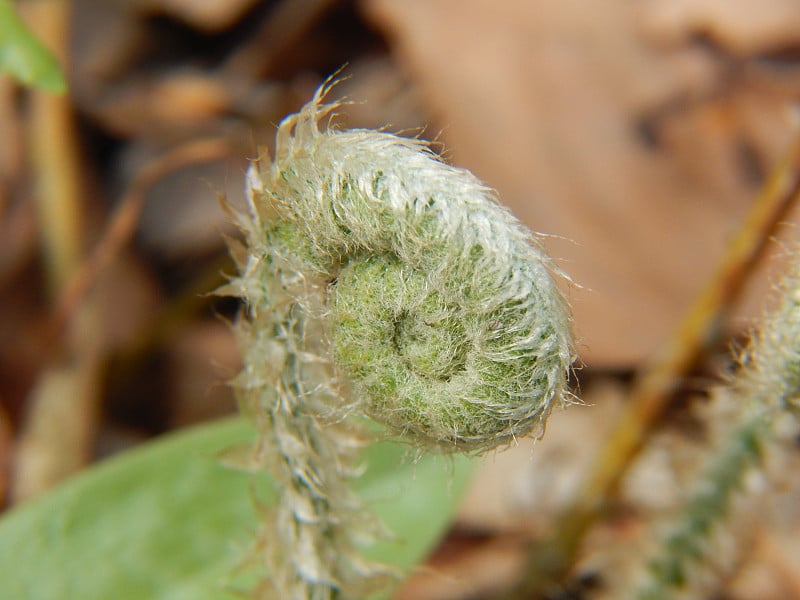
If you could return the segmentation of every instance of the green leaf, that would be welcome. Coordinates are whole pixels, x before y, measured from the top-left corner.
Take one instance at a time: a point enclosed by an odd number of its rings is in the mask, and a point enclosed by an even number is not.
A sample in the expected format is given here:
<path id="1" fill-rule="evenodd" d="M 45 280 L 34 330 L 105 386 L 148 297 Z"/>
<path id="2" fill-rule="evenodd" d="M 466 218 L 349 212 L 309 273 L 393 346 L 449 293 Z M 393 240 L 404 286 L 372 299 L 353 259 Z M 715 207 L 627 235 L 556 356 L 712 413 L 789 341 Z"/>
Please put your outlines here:
<path id="1" fill-rule="evenodd" d="M 66 82 L 61 68 L 56 60 L 34 36 L 20 18 L 9 0 L 0 0 L 0 70 L 6 71 L 12 76 L 27 85 L 35 86 L 51 92 L 60 93 L 66 91 Z"/>
<path id="2" fill-rule="evenodd" d="M 173 434 L 97 465 L 45 496 L 11 511 L 0 520 L 0 562 L 3 572 L 0 582 L 0 598 L 139 600 L 144 599 L 195 600 L 232 598 L 226 587 L 250 543 L 256 524 L 251 475 L 223 467 L 217 457 L 220 451 L 252 439 L 255 434 L 242 419 L 232 419 Z M 359 490 L 386 524 L 400 535 L 397 540 L 370 548 L 367 554 L 405 569 L 422 559 L 444 532 L 469 477 L 474 462 L 460 457 L 424 457 L 414 463 L 404 457 L 408 448 L 382 442 L 366 449 L 367 472 L 358 481 Z M 258 489 L 259 499 L 269 494 L 265 489 Z"/>

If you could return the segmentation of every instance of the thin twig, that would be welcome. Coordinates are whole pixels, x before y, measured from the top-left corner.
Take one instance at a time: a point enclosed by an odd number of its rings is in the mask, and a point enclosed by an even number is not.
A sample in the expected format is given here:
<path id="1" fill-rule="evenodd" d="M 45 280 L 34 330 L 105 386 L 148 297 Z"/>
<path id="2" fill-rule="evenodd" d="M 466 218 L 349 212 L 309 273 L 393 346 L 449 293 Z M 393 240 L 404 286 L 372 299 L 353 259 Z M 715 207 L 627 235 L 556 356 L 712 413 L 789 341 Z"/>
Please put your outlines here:
<path id="1" fill-rule="evenodd" d="M 13 500 L 19 502 L 35 496 L 80 468 L 89 457 L 97 414 L 99 382 L 103 358 L 97 345 L 91 341 L 93 327 L 100 325 L 96 318 L 83 323 L 74 340 L 66 335 L 67 327 L 81 311 L 93 285 L 132 235 L 138 222 L 142 204 L 150 187 L 170 172 L 185 165 L 215 159 L 230 153 L 229 143 L 214 139 L 188 143 L 160 157 L 139 172 L 126 193 L 93 251 L 74 272 L 59 296 L 48 333 L 52 342 L 29 402 L 27 420 L 20 436 L 14 471 Z"/>
<path id="2" fill-rule="evenodd" d="M 737 235 L 732 241 L 716 274 L 692 305 L 673 337 L 637 378 L 623 412 L 583 486 L 576 495 L 574 503 L 562 513 L 551 538 L 532 546 L 523 582 L 513 594 L 514 598 L 531 598 L 556 585 L 573 563 L 584 535 L 599 516 L 643 445 L 646 438 L 668 406 L 675 390 L 682 378 L 714 340 L 718 325 L 761 256 L 775 228 L 800 195 L 800 136 L 797 136 L 783 159 L 759 192 Z"/>
<path id="3" fill-rule="evenodd" d="M 134 233 L 147 192 L 152 186 L 169 173 L 187 165 L 214 160 L 230 154 L 231 148 L 229 143 L 220 139 L 208 139 L 190 142 L 174 149 L 150 163 L 137 174 L 111 218 L 102 236 L 91 253 L 81 265 L 68 282 L 59 298 L 53 315 L 52 326 L 54 334 L 60 338 L 66 326 L 104 268 L 109 264 Z"/>

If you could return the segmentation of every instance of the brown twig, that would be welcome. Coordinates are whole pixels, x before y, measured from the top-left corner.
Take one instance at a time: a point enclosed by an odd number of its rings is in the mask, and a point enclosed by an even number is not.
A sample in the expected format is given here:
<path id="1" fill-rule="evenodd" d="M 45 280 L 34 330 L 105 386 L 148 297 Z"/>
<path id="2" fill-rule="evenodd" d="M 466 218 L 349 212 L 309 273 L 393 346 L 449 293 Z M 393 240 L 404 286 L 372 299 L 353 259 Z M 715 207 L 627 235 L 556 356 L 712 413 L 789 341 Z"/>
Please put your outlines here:
<path id="1" fill-rule="evenodd" d="M 217 139 L 209 139 L 190 142 L 172 150 L 150 163 L 137 174 L 111 218 L 102 236 L 91 253 L 68 282 L 58 300 L 52 320 L 52 328 L 57 340 L 61 338 L 66 325 L 102 271 L 113 259 L 134 233 L 147 192 L 157 182 L 172 171 L 188 165 L 213 160 L 229 155 L 232 149 L 227 141 Z"/>
<path id="2" fill-rule="evenodd" d="M 31 395 L 26 423 L 20 435 L 14 469 L 13 500 L 19 502 L 35 496 L 80 468 L 89 457 L 99 401 L 97 382 L 101 373 L 103 358 L 96 343 L 92 343 L 92 325 L 84 321 L 76 339 L 66 339 L 67 324 L 73 321 L 95 282 L 135 231 L 142 205 L 148 189 L 168 173 L 185 165 L 215 159 L 230 153 L 229 143 L 213 139 L 187 143 L 157 159 L 140 171 L 130 186 L 93 251 L 74 273 L 65 286 L 58 300 L 51 324 L 51 351 L 39 375 L 37 384 Z"/>
<path id="3" fill-rule="evenodd" d="M 513 598 L 531 598 L 558 584 L 572 564 L 585 534 L 601 513 L 658 420 L 668 406 L 678 384 L 712 342 L 718 325 L 761 256 L 773 231 L 800 194 L 800 136 L 797 136 L 784 157 L 760 191 L 712 280 L 696 299 L 672 338 L 650 364 L 644 368 L 634 384 L 629 401 L 573 504 L 562 513 L 551 537 L 535 545 L 531 550 L 523 582 L 513 594 Z"/>

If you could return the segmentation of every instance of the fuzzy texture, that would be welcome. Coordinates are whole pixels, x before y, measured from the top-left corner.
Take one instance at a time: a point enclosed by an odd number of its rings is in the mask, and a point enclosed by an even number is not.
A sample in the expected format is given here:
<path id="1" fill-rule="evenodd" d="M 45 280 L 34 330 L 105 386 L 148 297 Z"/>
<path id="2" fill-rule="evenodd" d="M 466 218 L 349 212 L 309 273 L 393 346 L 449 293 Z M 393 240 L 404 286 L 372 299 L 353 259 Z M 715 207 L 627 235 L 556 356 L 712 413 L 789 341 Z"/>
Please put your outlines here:
<path id="1" fill-rule="evenodd" d="M 320 131 L 319 122 L 335 105 L 321 105 L 322 92 L 298 114 L 287 118 L 280 126 L 275 161 L 266 169 L 251 173 L 250 184 L 256 198 L 254 208 L 268 246 L 264 252 L 277 268 L 278 280 L 301 277 L 303 289 L 288 293 L 306 316 L 324 321 L 322 362 L 332 358 L 335 378 L 365 414 L 423 445 L 436 445 L 446 450 L 489 450 L 540 427 L 555 399 L 563 397 L 572 351 L 568 311 L 550 273 L 550 264 L 533 235 L 493 199 L 495 195 L 467 171 L 441 164 L 422 142 L 375 131 Z"/>
<path id="2" fill-rule="evenodd" d="M 732 508 L 746 489 L 745 480 L 752 471 L 763 466 L 765 447 L 774 446 L 774 422 L 788 413 L 798 414 L 800 407 L 800 273 L 795 259 L 795 271 L 787 276 L 779 287 L 780 295 L 777 308 L 763 319 L 750 344 L 740 357 L 740 371 L 727 388 L 717 390 L 715 400 L 718 404 L 724 400 L 723 394 L 729 393 L 736 405 L 730 422 L 716 428 L 724 431 L 711 447 L 706 465 L 695 482 L 687 503 L 680 515 L 667 531 L 658 554 L 648 560 L 635 595 L 624 594 L 642 600 L 666 600 L 674 598 L 705 598 L 714 592 L 705 585 L 708 581 L 706 565 L 714 563 L 714 555 L 720 553 L 715 540 L 732 516 Z"/>
<path id="3" fill-rule="evenodd" d="M 381 583 L 384 572 L 360 561 L 355 550 L 359 537 L 370 529 L 360 521 L 365 513 L 345 484 L 353 472 L 356 438 L 350 433 L 349 416 L 365 415 L 386 426 L 390 434 L 402 436 L 416 448 L 479 453 L 511 443 L 517 436 L 540 432 L 554 401 L 567 397 L 566 382 L 573 355 L 568 310 L 537 239 L 495 201 L 494 194 L 468 172 L 442 163 L 419 141 L 368 130 L 336 131 L 320 125 L 337 105 L 321 102 L 328 88 L 323 86 L 309 104 L 279 125 L 274 161 L 253 163 L 247 174 L 249 213 L 236 216 L 247 242 L 238 253 L 239 275 L 225 290 L 245 299 L 249 311 L 240 336 L 247 366 L 237 381 L 242 408 L 260 424 L 259 461 L 274 474 L 282 489 L 277 516 L 263 535 L 271 582 L 276 597 L 298 599 L 362 597 Z"/>
<path id="4" fill-rule="evenodd" d="M 733 383 L 741 397 L 756 398 L 772 411 L 789 411 L 800 415 L 800 261 L 798 261 L 798 250 L 794 250 L 793 270 L 779 286 L 780 298 L 778 306 L 763 322 L 753 337 L 753 342 L 740 361 L 744 364 L 742 375 Z"/>
<path id="5" fill-rule="evenodd" d="M 658 554 L 647 561 L 646 575 L 634 597 L 638 600 L 700 599 L 712 595 L 713 590 L 706 589 L 707 579 L 705 566 L 718 564 L 718 555 L 726 556 L 716 541 L 724 522 L 730 518 L 734 503 L 746 488 L 745 479 L 750 472 L 761 465 L 763 448 L 769 438 L 769 421 L 761 411 L 741 416 L 734 430 L 724 436 L 701 477 L 695 484 L 687 503 L 664 537 Z"/>

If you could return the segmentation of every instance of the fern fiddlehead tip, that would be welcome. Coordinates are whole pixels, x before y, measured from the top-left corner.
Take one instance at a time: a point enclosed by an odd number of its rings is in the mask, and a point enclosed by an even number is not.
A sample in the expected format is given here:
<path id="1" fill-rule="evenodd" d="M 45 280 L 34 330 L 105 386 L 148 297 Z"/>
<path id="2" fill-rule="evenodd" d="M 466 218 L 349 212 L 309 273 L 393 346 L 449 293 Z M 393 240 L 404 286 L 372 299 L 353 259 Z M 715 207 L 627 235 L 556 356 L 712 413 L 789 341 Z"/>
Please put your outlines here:
<path id="1" fill-rule="evenodd" d="M 249 177 L 251 195 L 261 224 L 256 234 L 282 286 L 281 294 L 305 314 L 326 321 L 317 329 L 325 341 L 323 352 L 341 389 L 351 394 L 365 414 L 425 446 L 482 451 L 504 444 L 543 425 L 553 401 L 566 395 L 566 379 L 573 357 L 568 308 L 553 278 L 553 269 L 537 238 L 524 228 L 470 172 L 443 164 L 423 142 L 376 131 L 358 130 L 335 131 L 322 123 L 337 104 L 324 104 L 325 85 L 310 103 L 280 124 L 274 160 L 268 165 L 257 164 Z"/>
<path id="2" fill-rule="evenodd" d="M 239 274 L 224 290 L 244 298 L 247 313 L 237 329 L 246 367 L 235 382 L 241 407 L 259 426 L 254 464 L 269 471 L 278 483 L 279 497 L 276 515 L 266 519 L 257 552 L 271 575 L 260 583 L 266 597 L 317 599 L 364 597 L 385 584 L 386 568 L 363 562 L 357 546 L 372 530 L 365 511 L 346 483 L 355 475 L 358 438 L 348 417 L 362 414 L 385 426 L 390 434 L 402 436 L 416 448 L 481 454 L 533 431 L 539 434 L 554 402 L 568 396 L 566 380 L 573 356 L 569 311 L 538 239 L 495 201 L 494 194 L 467 171 L 443 164 L 423 142 L 377 131 L 333 129 L 324 122 L 338 104 L 323 102 L 330 81 L 297 113 L 286 118 L 278 127 L 274 159 L 254 161 L 247 174 L 248 213 L 234 215 L 246 238 L 244 251 L 236 253 Z"/>

